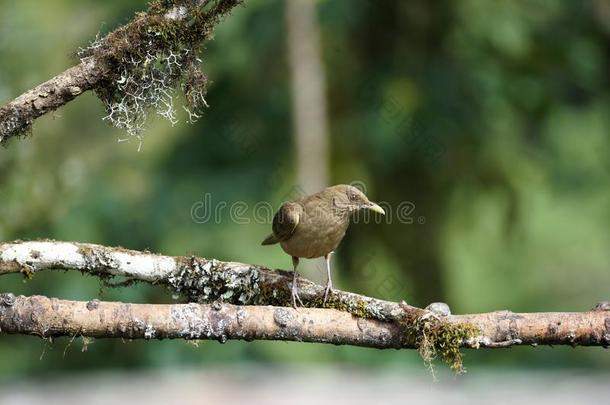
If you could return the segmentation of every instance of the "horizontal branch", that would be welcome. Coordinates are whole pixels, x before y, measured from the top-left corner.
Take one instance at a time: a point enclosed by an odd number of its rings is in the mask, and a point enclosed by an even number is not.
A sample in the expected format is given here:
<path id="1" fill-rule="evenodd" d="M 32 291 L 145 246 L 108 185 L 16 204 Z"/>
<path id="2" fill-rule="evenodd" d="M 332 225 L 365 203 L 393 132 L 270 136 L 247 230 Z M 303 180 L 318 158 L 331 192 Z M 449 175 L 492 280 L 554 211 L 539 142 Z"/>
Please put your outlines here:
<path id="1" fill-rule="evenodd" d="M 166 324 L 173 311 L 197 308 L 198 313 L 208 317 L 219 312 L 216 308 L 220 305 L 223 311 L 237 319 L 240 308 L 255 319 L 267 319 L 268 328 L 260 336 L 273 337 L 273 326 L 270 322 L 280 310 L 269 305 L 285 307 L 290 305 L 290 291 L 291 273 L 255 265 L 184 256 L 173 257 L 84 243 L 46 241 L 0 243 L 0 275 L 20 272 L 30 277 L 38 271 L 49 270 L 75 270 L 101 276 L 122 276 L 165 286 L 173 291 L 184 295 L 187 300 L 209 304 L 172 305 L 168 306 L 106 303 L 111 308 L 130 308 L 121 312 L 126 323 L 134 313 L 141 319 L 149 319 L 159 333 L 154 337 L 184 337 L 158 326 Z M 607 347 L 610 343 L 610 303 L 600 303 L 590 311 L 563 313 L 516 313 L 505 311 L 466 315 L 451 315 L 347 292 L 336 291 L 324 308 L 283 308 L 281 314 L 290 314 L 289 319 L 311 319 L 316 327 L 331 334 L 322 339 L 321 335 L 303 335 L 303 330 L 294 336 L 295 340 L 365 345 L 373 347 L 407 347 L 420 346 L 427 339 L 444 339 L 442 333 L 450 334 L 459 332 L 458 345 L 469 347 L 506 347 L 514 345 L 578 345 Z M 73 303 L 57 300 L 47 301 L 41 297 L 21 298 L 24 305 L 55 303 L 48 308 L 66 309 L 50 317 L 61 326 L 65 319 L 73 319 L 76 325 L 66 330 L 47 325 L 56 334 L 71 335 L 76 330 L 90 330 L 89 327 L 78 329 L 80 318 L 70 318 L 70 311 L 82 311 L 84 303 Z M 320 307 L 324 287 L 300 278 L 299 285 L 300 294 L 307 307 Z M 94 336 L 119 337 L 139 337 L 126 329 L 122 332 L 110 325 L 104 333 Z M 245 330 L 232 329 L 222 334 L 232 339 L 242 336 L 256 336 Z M 362 332 L 363 324 L 370 335 L 377 336 L 378 341 L 363 343 L 357 331 Z M 35 333 L 34 329 L 25 329 L 22 333 Z M 341 338 L 331 336 L 335 329 Z M 6 324 L 2 330 L 9 330 Z"/>
<path id="2" fill-rule="evenodd" d="M 217 340 L 221 342 L 232 339 L 247 340 L 275 340 L 338 344 L 382 348 L 399 348 L 404 346 L 398 326 L 376 320 L 360 319 L 339 310 L 307 308 L 298 309 L 267 306 L 237 306 L 229 304 L 179 304 L 171 305 L 149 304 L 134 304 L 94 301 L 84 302 L 63 300 L 38 296 L 16 297 L 11 294 L 0 294 L 0 330 L 4 333 L 34 335 L 42 337 L 81 336 L 100 338 L 161 339 Z"/>
<path id="3" fill-rule="evenodd" d="M 397 323 L 359 318 L 345 312 L 332 309 L 310 308 L 294 308 L 266 306 L 239 306 L 221 303 L 207 304 L 131 304 L 93 300 L 88 302 L 64 300 L 39 296 L 26 297 L 5 293 L 0 295 L 0 333 L 33 335 L 41 337 L 78 336 L 98 338 L 161 339 L 217 340 L 223 343 L 227 340 L 275 340 L 348 345 L 377 348 L 415 348 L 416 344 Z M 557 313 L 515 314 L 503 312 L 446 317 L 448 322 L 459 324 L 473 324 L 480 328 L 482 347 L 507 347 L 514 344 L 595 344 L 596 339 L 610 344 L 609 335 L 592 338 L 590 330 L 598 325 L 610 326 L 610 313 L 606 310 L 596 310 L 586 313 Z M 555 326 L 550 332 L 540 329 L 541 320 Z M 465 347 L 475 347 L 465 342 Z M 513 338 L 506 334 L 513 333 Z"/>
<path id="4" fill-rule="evenodd" d="M 511 311 L 497 311 L 488 313 L 461 315 L 453 315 L 443 318 L 448 322 L 456 324 L 473 324 L 480 332 L 478 338 L 478 344 L 483 347 L 500 348 L 516 345 L 552 345 L 595 346 L 610 347 L 610 304 L 603 301 L 587 312 L 549 312 L 527 313 L 515 313 Z"/>

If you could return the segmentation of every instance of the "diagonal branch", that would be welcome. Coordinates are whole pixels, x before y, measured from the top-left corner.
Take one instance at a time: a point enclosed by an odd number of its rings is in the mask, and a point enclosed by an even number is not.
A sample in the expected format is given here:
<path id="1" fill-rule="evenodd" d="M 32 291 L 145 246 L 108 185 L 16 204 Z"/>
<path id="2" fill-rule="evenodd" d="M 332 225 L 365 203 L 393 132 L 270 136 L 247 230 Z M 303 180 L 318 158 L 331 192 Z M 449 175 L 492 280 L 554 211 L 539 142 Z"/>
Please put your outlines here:
<path id="1" fill-rule="evenodd" d="M 53 111 L 72 100 L 82 93 L 91 89 L 107 75 L 109 69 L 103 64 L 92 60 L 88 60 L 68 69 L 62 73 L 26 92 L 0 108 L 0 143 L 4 143 L 12 137 L 30 131 L 33 120 L 49 112 Z"/>
<path id="2" fill-rule="evenodd" d="M 273 270 L 262 266 L 233 262 L 227 262 L 191 256 L 165 256 L 149 253 L 85 243 L 50 241 L 19 241 L 0 244 L 0 275 L 10 273 L 22 273 L 30 277 L 41 270 L 74 270 L 100 276 L 123 276 L 129 279 L 163 285 L 191 302 L 209 302 L 219 301 L 240 305 L 273 305 L 290 306 L 290 285 L 292 281 L 292 273 L 281 270 Z M 404 319 L 405 310 L 414 317 L 421 316 L 427 311 L 401 303 L 390 302 L 343 291 L 335 290 L 326 306 L 350 312 L 360 317 L 394 321 Z M 299 279 L 300 297 L 307 306 L 320 307 L 325 288 L 305 279 Z"/>
<path id="3" fill-rule="evenodd" d="M 152 1 L 148 12 L 137 14 L 132 22 L 117 29 L 80 52 L 81 63 L 26 92 L 0 108 L 0 143 L 6 143 L 9 139 L 29 132 L 35 119 L 62 106 L 88 90 L 94 90 L 106 105 L 109 115 L 121 113 L 126 116 L 117 119 L 114 115 L 109 119 L 115 126 L 135 131 L 129 135 L 138 135 L 146 112 L 138 107 L 164 108 L 171 100 L 166 97 L 173 87 L 181 86 L 185 93 L 191 117 L 198 117 L 194 110 L 206 103 L 203 99 L 207 78 L 198 70 L 196 52 L 201 43 L 212 36 L 214 26 L 243 0 L 184 0 L 162 1 Z M 138 97 L 128 105 L 117 106 L 116 100 L 129 100 L 134 94 Z M 173 121 L 173 110 L 158 110 L 160 114 Z M 124 83 L 128 77 L 140 77 L 140 81 L 133 79 L 133 83 Z"/>

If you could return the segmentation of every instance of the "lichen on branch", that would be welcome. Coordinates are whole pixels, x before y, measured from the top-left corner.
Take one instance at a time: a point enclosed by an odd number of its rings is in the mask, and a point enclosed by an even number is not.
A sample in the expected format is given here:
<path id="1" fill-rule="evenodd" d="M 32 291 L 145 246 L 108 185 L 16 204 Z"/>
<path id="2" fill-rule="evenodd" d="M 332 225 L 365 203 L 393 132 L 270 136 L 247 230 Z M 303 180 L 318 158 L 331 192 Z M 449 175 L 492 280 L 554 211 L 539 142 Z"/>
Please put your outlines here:
<path id="1" fill-rule="evenodd" d="M 413 347 L 417 349 L 427 367 L 433 372 L 433 362 L 438 359 L 445 363 L 455 372 L 460 374 L 465 372 L 461 349 L 468 342 L 474 342 L 469 347 L 478 348 L 477 338 L 482 332 L 471 323 L 456 324 L 447 322 L 439 314 L 402 304 L 396 306 L 404 310 L 390 311 L 382 301 L 369 299 L 363 296 L 337 291 L 327 300 L 323 302 L 323 289 L 307 280 L 300 280 L 300 294 L 305 308 L 322 308 L 350 313 L 358 319 L 368 319 L 389 322 L 398 327 L 400 334 L 396 339 L 402 347 Z M 162 280 L 172 292 L 181 295 L 187 302 L 212 303 L 222 302 L 237 305 L 272 305 L 290 307 L 291 303 L 288 276 L 284 279 L 279 271 L 270 273 L 249 265 L 233 263 L 229 266 L 215 259 L 205 260 L 195 257 L 179 259 L 178 270 Z"/>
<path id="2" fill-rule="evenodd" d="M 102 38 L 98 37 L 77 53 L 82 62 L 24 93 L 0 108 L 0 144 L 5 144 L 9 139 L 29 133 L 35 119 L 62 106 L 88 90 L 94 90 L 105 106 L 107 113 L 105 119 L 113 125 L 126 131 L 129 139 L 135 138 L 141 141 L 150 113 L 155 113 L 175 124 L 178 120 L 177 98 L 183 96 L 188 122 L 196 121 L 207 104 L 205 98 L 208 80 L 201 68 L 200 52 L 204 42 L 212 37 L 215 25 L 243 0 L 153 0 L 147 11 L 137 13 L 131 22 L 118 28 Z"/>
<path id="3" fill-rule="evenodd" d="M 382 300 L 346 291 L 334 290 L 326 303 L 322 303 L 325 287 L 302 278 L 298 280 L 299 294 L 305 305 L 297 310 L 291 309 L 290 290 L 292 272 L 272 269 L 258 265 L 187 256 L 168 256 L 113 247 L 82 243 L 45 240 L 41 241 L 20 241 L 0 243 L 0 275 L 22 273 L 26 279 L 46 270 L 74 270 L 104 278 L 118 276 L 164 286 L 190 304 L 180 307 L 190 312 L 198 304 L 209 314 L 216 314 L 221 307 L 232 306 L 238 327 L 231 332 L 235 338 L 256 338 L 244 331 L 239 321 L 248 310 L 266 315 L 270 333 L 265 332 L 260 338 L 365 345 L 371 347 L 417 348 L 428 366 L 435 359 L 443 360 L 458 372 L 464 371 L 460 348 L 505 348 L 517 345 L 575 345 L 610 347 L 610 303 L 603 302 L 584 312 L 514 313 L 510 311 L 497 311 L 488 313 L 453 315 L 446 304 L 436 303 L 422 309 L 407 304 Z M 340 316 L 341 324 L 324 321 L 313 337 L 311 328 L 298 329 L 290 327 L 290 314 L 305 315 L 335 316 Z M 118 337 L 153 336 L 139 327 L 135 331 L 114 335 Z M 59 326 L 56 334 L 74 336 L 74 330 Z M 178 327 L 164 336 L 185 337 Z M 99 336 L 105 336 L 107 325 L 98 324 Z M 338 338 L 336 327 L 345 327 L 346 335 Z M 28 333 L 46 329 L 46 325 L 33 326 Z M 119 318 L 117 324 L 134 324 L 128 319 Z M 197 329 L 188 333 L 188 337 L 199 336 L 201 331 Z M 160 338 L 162 328 L 156 327 L 154 337 Z M 20 319 L 31 319 L 31 312 L 26 311 Z M 74 329 L 79 332 L 82 325 L 74 321 Z M 5 300 L 5 307 L 11 307 L 13 299 Z M 221 330 L 215 337 L 229 336 Z M 144 313 L 155 308 L 142 306 Z M 24 333 L 19 327 L 14 327 L 15 333 Z M 89 322 L 91 318 L 85 317 L 81 322 Z M 276 334 L 278 326 L 285 329 Z M 299 320 L 298 325 L 310 325 Z M 160 317 L 160 325 L 167 319 Z M 3 300 L 0 296 L 0 313 Z"/>
<path id="4" fill-rule="evenodd" d="M 175 100 L 180 91 L 184 94 L 186 111 L 191 122 L 199 118 L 201 112 L 207 105 L 205 98 L 208 80 L 200 66 L 202 62 L 198 55 L 203 42 L 212 36 L 215 24 L 241 0 L 194 1 L 190 0 L 156 0 L 151 3 L 148 12 L 137 14 L 133 22 L 118 29 L 102 39 L 96 39 L 88 46 L 80 50 L 78 54 L 82 61 L 92 58 L 103 61 L 109 68 L 109 74 L 94 90 L 106 107 L 107 114 L 104 118 L 114 126 L 126 130 L 129 136 L 141 141 L 150 110 L 174 124 L 178 121 Z"/>

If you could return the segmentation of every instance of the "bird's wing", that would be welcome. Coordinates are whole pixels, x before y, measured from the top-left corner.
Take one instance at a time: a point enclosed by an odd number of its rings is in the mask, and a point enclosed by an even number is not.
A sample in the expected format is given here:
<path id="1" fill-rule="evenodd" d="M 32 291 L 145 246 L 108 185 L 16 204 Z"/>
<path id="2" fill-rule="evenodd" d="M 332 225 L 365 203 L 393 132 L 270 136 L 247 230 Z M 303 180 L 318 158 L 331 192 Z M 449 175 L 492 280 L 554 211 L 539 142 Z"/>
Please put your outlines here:
<path id="1" fill-rule="evenodd" d="M 272 227 L 273 233 L 279 241 L 283 241 L 287 240 L 291 237 L 300 221 L 300 218 L 303 212 L 303 208 L 299 203 L 293 202 L 287 202 L 282 205 L 274 217 Z"/>

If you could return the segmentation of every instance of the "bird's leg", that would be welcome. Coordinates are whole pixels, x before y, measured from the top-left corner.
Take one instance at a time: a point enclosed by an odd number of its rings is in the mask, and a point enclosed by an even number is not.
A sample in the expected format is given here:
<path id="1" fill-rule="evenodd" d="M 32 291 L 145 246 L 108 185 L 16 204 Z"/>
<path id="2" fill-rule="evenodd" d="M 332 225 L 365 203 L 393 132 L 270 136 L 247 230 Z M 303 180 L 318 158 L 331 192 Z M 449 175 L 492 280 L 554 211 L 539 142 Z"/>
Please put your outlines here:
<path id="1" fill-rule="evenodd" d="M 330 269 L 330 262 L 331 256 L 333 252 L 331 252 L 326 255 L 325 255 L 327 274 L 327 283 L 326 287 L 323 301 L 323 305 L 325 305 L 328 297 L 329 293 L 333 291 L 332 284 L 331 274 Z"/>
<path id="2" fill-rule="evenodd" d="M 301 306 L 303 306 L 303 303 L 298 295 L 297 282 L 298 275 L 297 268 L 299 262 L 299 258 L 294 256 L 292 257 L 293 267 L 293 279 L 291 291 L 292 303 L 293 308 L 297 308 L 296 302 L 298 301 Z"/>

